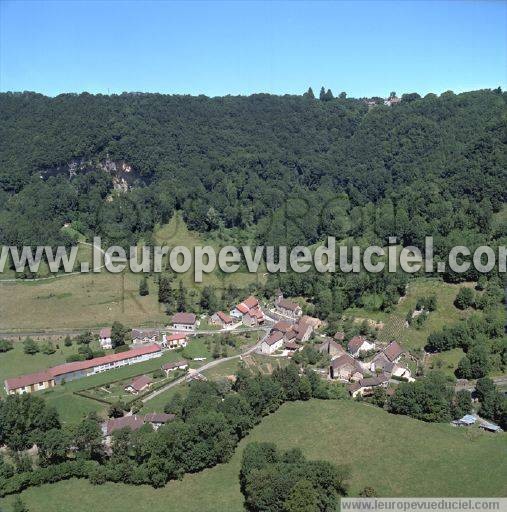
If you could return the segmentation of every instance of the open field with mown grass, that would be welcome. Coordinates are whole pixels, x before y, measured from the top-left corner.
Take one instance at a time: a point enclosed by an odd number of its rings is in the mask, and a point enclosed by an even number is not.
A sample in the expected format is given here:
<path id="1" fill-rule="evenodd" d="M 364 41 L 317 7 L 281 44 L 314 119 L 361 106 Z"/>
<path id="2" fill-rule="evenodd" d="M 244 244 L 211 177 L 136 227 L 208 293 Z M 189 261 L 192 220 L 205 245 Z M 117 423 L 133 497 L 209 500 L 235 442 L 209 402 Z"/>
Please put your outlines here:
<path id="1" fill-rule="evenodd" d="M 2 283 L 1 280 L 11 276 L 0 275 L 0 332 L 23 332 L 54 331 L 60 329 L 76 330 L 89 328 L 94 329 L 111 325 L 113 321 L 117 320 L 130 327 L 143 326 L 159 326 L 168 324 L 168 317 L 157 299 L 158 289 L 155 276 L 148 279 L 150 292 L 149 296 L 141 297 L 138 292 L 141 276 L 127 271 L 120 274 L 111 274 L 104 269 L 99 273 L 70 275 L 56 279 L 40 281 L 22 281 L 15 283 Z M 155 244 L 168 245 L 172 248 L 179 245 L 187 247 L 192 251 L 196 245 L 218 245 L 204 240 L 196 233 L 189 231 L 179 215 L 175 215 L 170 222 L 155 231 Z M 261 274 L 250 274 L 243 272 L 226 274 L 218 270 L 203 277 L 203 283 L 198 284 L 194 283 L 194 266 L 189 271 L 178 276 L 187 288 L 197 290 L 206 285 L 222 288 L 232 283 L 237 287 L 244 287 L 264 279 Z M 91 247 L 84 246 L 79 252 L 81 260 L 91 261 Z M 198 294 L 191 299 L 198 300 Z"/>
<path id="2" fill-rule="evenodd" d="M 264 419 L 240 445 L 230 462 L 197 474 L 187 475 L 180 481 L 171 482 L 161 490 L 145 486 L 136 487 L 110 483 L 94 487 L 84 480 L 73 480 L 30 489 L 22 493 L 22 498 L 32 512 L 88 512 L 97 508 L 97 504 L 106 503 L 108 512 L 122 512 L 132 509 L 133 502 L 137 512 L 238 512 L 243 511 L 238 479 L 242 451 L 247 443 L 253 441 L 274 441 L 282 450 L 299 446 L 308 458 L 328 460 L 338 464 L 350 464 L 352 471 L 350 482 L 350 494 L 355 495 L 366 486 L 373 486 L 380 496 L 506 496 L 507 482 L 504 477 L 507 471 L 507 434 L 493 435 L 476 430 L 472 432 L 445 424 L 428 424 L 403 416 L 391 415 L 375 407 L 351 401 L 324 401 L 313 400 L 303 403 L 287 403 L 275 414 Z M 9 504 L 13 497 L 4 500 Z"/>

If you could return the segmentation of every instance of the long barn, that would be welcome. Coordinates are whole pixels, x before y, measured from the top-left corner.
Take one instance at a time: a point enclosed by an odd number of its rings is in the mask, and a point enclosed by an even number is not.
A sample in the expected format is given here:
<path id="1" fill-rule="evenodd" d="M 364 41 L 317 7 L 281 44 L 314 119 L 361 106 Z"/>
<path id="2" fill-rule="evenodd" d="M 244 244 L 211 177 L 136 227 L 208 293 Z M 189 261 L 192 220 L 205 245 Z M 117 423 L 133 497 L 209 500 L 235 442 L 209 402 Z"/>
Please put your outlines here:
<path id="1" fill-rule="evenodd" d="M 135 348 L 128 351 L 116 354 L 112 354 L 89 360 L 72 362 L 56 366 L 47 370 L 8 379 L 5 380 L 5 389 L 8 394 L 22 394 L 51 388 L 58 384 L 81 378 L 124 366 L 134 364 L 158 357 L 162 355 L 161 348 L 157 345 L 150 345 L 148 346 Z"/>

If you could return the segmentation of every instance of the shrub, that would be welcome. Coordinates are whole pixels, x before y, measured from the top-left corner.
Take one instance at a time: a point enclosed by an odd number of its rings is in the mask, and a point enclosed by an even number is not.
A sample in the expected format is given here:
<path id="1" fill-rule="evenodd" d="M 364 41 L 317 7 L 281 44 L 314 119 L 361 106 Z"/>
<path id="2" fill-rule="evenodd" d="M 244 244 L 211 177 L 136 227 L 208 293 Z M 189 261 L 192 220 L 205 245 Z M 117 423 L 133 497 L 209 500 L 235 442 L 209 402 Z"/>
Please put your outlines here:
<path id="1" fill-rule="evenodd" d="M 467 309 L 467 308 L 475 305 L 475 296 L 474 291 L 470 288 L 464 287 L 460 289 L 454 302 L 454 305 L 458 308 L 462 310 Z"/>
<path id="2" fill-rule="evenodd" d="M 1 339 L 0 342 L 0 352 L 6 352 L 13 349 L 13 343 L 7 340 L 3 339 Z"/>

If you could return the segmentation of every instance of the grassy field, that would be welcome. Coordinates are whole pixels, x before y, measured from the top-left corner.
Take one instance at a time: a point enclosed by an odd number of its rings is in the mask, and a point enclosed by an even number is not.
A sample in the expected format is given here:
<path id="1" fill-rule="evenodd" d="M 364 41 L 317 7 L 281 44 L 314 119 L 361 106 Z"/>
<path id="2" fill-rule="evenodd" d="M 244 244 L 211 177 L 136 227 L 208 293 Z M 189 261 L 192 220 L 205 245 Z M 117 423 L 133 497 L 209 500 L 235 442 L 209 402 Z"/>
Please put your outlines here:
<path id="1" fill-rule="evenodd" d="M 507 471 L 507 434 L 493 435 L 477 431 L 472 436 L 470 431 L 443 424 L 426 424 L 407 417 L 391 415 L 377 408 L 351 401 L 314 401 L 286 404 L 276 413 L 264 419 L 241 444 L 230 462 L 184 478 L 157 490 L 145 486 L 137 487 L 109 483 L 102 486 L 93 486 L 83 480 L 75 480 L 34 488 L 23 492 L 22 497 L 31 512 L 88 512 L 96 509 L 98 503 L 106 503 L 109 512 L 123 512 L 131 509 L 132 503 L 139 512 L 239 512 L 243 510 L 238 478 L 242 450 L 248 441 L 273 441 L 282 449 L 300 447 L 308 458 L 351 464 L 350 494 L 355 495 L 366 486 L 373 486 L 381 496 L 506 496 L 507 482 L 504 477 Z"/>
<path id="2" fill-rule="evenodd" d="M 150 295 L 141 298 L 138 293 L 140 276 L 127 271 L 121 274 L 112 274 L 104 270 L 97 274 L 86 274 L 72 275 L 52 280 L 36 282 L 0 283 L 0 332 L 34 332 L 47 330 L 97 328 L 111 325 L 113 321 L 117 320 L 131 327 L 142 326 L 158 326 L 167 324 L 168 317 L 157 301 L 157 286 L 154 278 L 149 278 Z M 202 239 L 197 233 L 189 231 L 179 215 L 175 215 L 168 224 L 160 227 L 155 233 L 156 244 L 173 246 L 181 245 L 191 249 L 197 245 L 218 245 Z M 187 288 L 197 289 L 206 285 L 215 285 L 218 289 L 232 283 L 239 288 L 263 280 L 262 273 L 254 274 L 243 273 L 227 274 L 218 271 L 204 276 L 203 284 L 194 284 L 193 267 L 180 277 Z M 80 257 L 85 260 L 91 249 L 86 247 L 80 250 Z"/>

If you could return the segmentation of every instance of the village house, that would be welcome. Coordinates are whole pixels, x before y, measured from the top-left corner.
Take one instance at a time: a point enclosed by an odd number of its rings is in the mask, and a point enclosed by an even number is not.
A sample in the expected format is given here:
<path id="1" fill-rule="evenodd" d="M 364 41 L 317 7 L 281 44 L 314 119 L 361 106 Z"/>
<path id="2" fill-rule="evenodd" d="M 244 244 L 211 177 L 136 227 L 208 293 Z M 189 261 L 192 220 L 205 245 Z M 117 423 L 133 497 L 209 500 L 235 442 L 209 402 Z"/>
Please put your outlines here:
<path id="1" fill-rule="evenodd" d="M 332 358 L 339 356 L 345 355 L 346 352 L 342 345 L 330 338 L 326 338 L 326 340 L 321 344 L 317 348 L 320 353 L 329 355 Z"/>
<path id="2" fill-rule="evenodd" d="M 132 339 L 134 345 L 145 344 L 153 344 L 159 342 L 159 332 L 154 329 L 144 329 L 138 328 L 136 329 L 132 329 L 131 333 Z"/>
<path id="3" fill-rule="evenodd" d="M 411 375 L 411 371 L 407 368 L 399 364 L 401 357 L 407 352 L 396 341 L 392 341 L 382 352 L 377 353 L 372 360 L 370 364 L 370 369 L 373 373 L 380 374 L 382 373 L 393 377 L 411 382 L 414 380 Z"/>
<path id="4" fill-rule="evenodd" d="M 221 311 L 219 311 L 217 312 L 211 316 L 210 320 L 212 324 L 217 325 L 223 328 L 230 328 L 234 326 L 235 324 L 235 319 Z"/>
<path id="5" fill-rule="evenodd" d="M 375 349 L 375 342 L 368 341 L 365 337 L 361 336 L 354 336 L 349 342 L 347 346 L 349 353 L 354 357 L 360 357 L 361 353 L 365 353 L 371 350 Z"/>
<path id="6" fill-rule="evenodd" d="M 111 335 L 112 331 L 111 327 L 106 327 L 101 329 L 99 333 L 100 345 L 102 349 L 110 349 L 112 348 L 112 344 Z"/>
<path id="7" fill-rule="evenodd" d="M 146 375 L 142 375 L 135 378 L 125 387 L 125 391 L 135 394 L 145 391 L 149 389 L 152 383 L 152 378 Z"/>
<path id="8" fill-rule="evenodd" d="M 380 352 L 375 355 L 370 364 L 370 371 L 378 373 L 390 373 L 393 371 L 395 364 L 391 362 L 383 352 Z"/>
<path id="9" fill-rule="evenodd" d="M 392 341 L 383 351 L 383 352 L 390 362 L 397 363 L 406 352 L 404 348 L 399 344 L 395 341 Z"/>
<path id="10" fill-rule="evenodd" d="M 297 342 L 291 341 L 286 341 L 283 346 L 284 350 L 286 350 L 289 357 L 291 357 L 296 351 L 300 350 L 301 346 L 296 343 Z"/>
<path id="11" fill-rule="evenodd" d="M 309 325 L 311 325 L 312 329 L 315 330 L 321 327 L 323 322 L 318 318 L 307 315 L 303 315 L 298 321 L 299 322 L 303 322 Z"/>
<path id="12" fill-rule="evenodd" d="M 287 341 L 296 341 L 297 339 L 297 334 L 295 330 L 291 329 L 284 334 L 284 340 Z"/>
<path id="13" fill-rule="evenodd" d="M 339 356 L 332 360 L 330 366 L 330 379 L 338 379 L 344 381 L 358 381 L 364 377 L 364 371 L 359 362 L 348 354 Z"/>
<path id="14" fill-rule="evenodd" d="M 176 416 L 173 414 L 161 413 L 153 412 L 145 415 L 144 420 L 145 424 L 148 423 L 152 426 L 154 430 L 158 430 L 161 426 L 169 422 L 174 420 Z"/>
<path id="15" fill-rule="evenodd" d="M 105 438 L 106 445 L 109 445 L 111 441 L 111 435 L 116 431 L 124 429 L 128 429 L 134 432 L 141 428 L 146 424 L 150 424 L 155 431 L 162 425 L 174 420 L 176 416 L 173 414 L 159 413 L 151 413 L 144 416 L 142 415 L 134 415 L 111 419 L 102 424 L 102 433 Z"/>
<path id="16" fill-rule="evenodd" d="M 313 332 L 313 328 L 311 324 L 301 320 L 292 327 L 295 332 L 297 341 L 304 343 L 304 342 L 308 341 Z"/>
<path id="17" fill-rule="evenodd" d="M 411 376 L 411 372 L 409 369 L 402 366 L 397 363 L 391 362 L 383 352 L 379 352 L 373 359 L 370 364 L 370 369 L 372 373 L 381 374 L 381 373 L 397 378 L 405 380 L 410 382 L 414 380 Z"/>
<path id="18" fill-rule="evenodd" d="M 397 105 L 397 104 L 401 103 L 401 99 L 399 97 L 395 96 L 392 96 L 390 97 L 384 101 L 384 105 L 389 106 Z"/>
<path id="19" fill-rule="evenodd" d="M 188 365 L 187 361 L 183 360 L 179 360 L 179 361 L 167 363 L 162 366 L 162 370 L 166 373 L 166 377 L 167 376 L 174 371 L 179 370 L 187 370 L 189 366 Z"/>
<path id="20" fill-rule="evenodd" d="M 273 325 L 271 330 L 274 331 L 279 331 L 283 333 L 284 335 L 290 331 L 291 331 L 294 324 L 291 323 L 286 321 L 278 321 Z"/>
<path id="21" fill-rule="evenodd" d="M 245 325 L 251 326 L 255 326 L 263 324 L 265 320 L 264 314 L 260 308 L 252 308 L 244 315 L 242 320 Z"/>
<path id="22" fill-rule="evenodd" d="M 261 352 L 265 354 L 272 354 L 278 350 L 283 347 L 284 341 L 284 335 L 281 331 L 271 332 L 261 343 Z"/>
<path id="23" fill-rule="evenodd" d="M 146 361 L 163 355 L 158 345 L 150 345 L 134 348 L 125 352 L 118 353 L 83 361 L 79 361 L 63 364 L 53 367 L 48 370 L 5 380 L 5 389 L 8 394 L 16 394 L 29 393 L 52 387 L 57 384 L 104 372 L 113 369 Z"/>
<path id="24" fill-rule="evenodd" d="M 187 336 L 189 335 L 186 333 L 174 333 L 169 335 L 164 334 L 163 337 L 162 345 L 167 348 L 172 349 L 176 349 L 182 347 L 186 347 L 188 343 Z"/>
<path id="25" fill-rule="evenodd" d="M 196 315 L 192 313 L 179 312 L 174 314 L 172 318 L 172 329 L 180 331 L 194 331 L 198 325 L 198 321 Z"/>
<path id="26" fill-rule="evenodd" d="M 351 384 L 348 388 L 349 392 L 353 398 L 359 396 L 370 396 L 373 392 L 374 388 L 378 387 L 382 387 L 386 388 L 388 384 L 389 378 L 387 375 L 382 374 L 377 376 L 367 378 L 363 378 L 356 382 Z"/>
<path id="27" fill-rule="evenodd" d="M 237 305 L 235 307 L 230 313 L 231 316 L 238 319 L 243 319 L 244 315 L 246 315 L 250 310 L 255 309 L 260 309 L 259 303 L 258 299 L 253 296 L 250 296 Z"/>
<path id="28" fill-rule="evenodd" d="M 282 293 L 280 291 L 275 300 L 275 305 L 276 311 L 282 315 L 292 318 L 299 318 L 302 314 L 302 310 L 300 306 L 296 303 L 290 301 L 284 298 Z"/>

